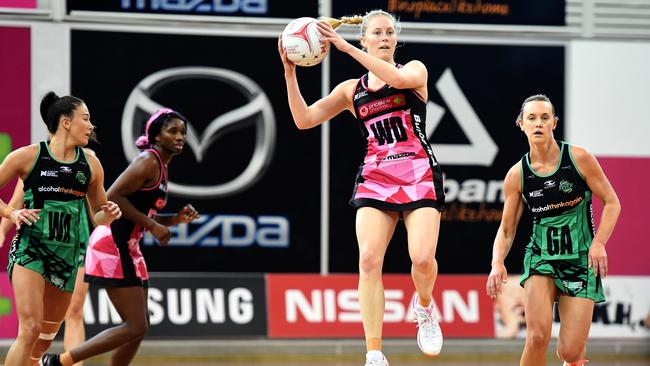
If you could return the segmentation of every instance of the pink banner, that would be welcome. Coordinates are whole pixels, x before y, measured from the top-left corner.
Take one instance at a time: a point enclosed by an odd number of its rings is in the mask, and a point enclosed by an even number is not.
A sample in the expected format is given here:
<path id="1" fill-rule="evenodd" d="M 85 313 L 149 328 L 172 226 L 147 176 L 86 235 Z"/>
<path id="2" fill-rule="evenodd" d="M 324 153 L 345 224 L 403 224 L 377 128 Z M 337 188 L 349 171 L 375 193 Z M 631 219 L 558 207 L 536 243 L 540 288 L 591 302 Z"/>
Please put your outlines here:
<path id="1" fill-rule="evenodd" d="M 35 9 L 37 6 L 37 1 L 35 0 L 0 0 L 0 7 L 11 8 L 28 8 Z"/>
<path id="2" fill-rule="evenodd" d="M 0 161 L 12 150 L 30 143 L 30 28 L 0 27 L 0 43 L 4 50 L 11 50 L 11 57 L 0 57 L 0 119 L 2 123 L 0 130 Z M 14 188 L 15 181 L 13 181 L 0 190 L 0 196 L 5 202 L 9 200 Z M 0 268 L 5 268 L 7 264 L 8 238 L 0 250 Z"/>
<path id="3" fill-rule="evenodd" d="M 13 295 L 13 291 L 8 276 L 3 270 L 0 274 L 0 339 L 15 339 L 18 328 L 18 323 Z"/>
<path id="4" fill-rule="evenodd" d="M 650 248 L 646 241 L 650 232 L 648 228 L 647 213 L 649 205 L 647 183 L 650 179 L 650 158 L 614 157 L 598 157 L 598 160 L 616 192 L 621 203 L 622 210 L 614 232 L 607 245 L 607 249 L 609 261 L 609 274 L 616 275 L 650 275 L 650 265 L 647 260 L 650 256 Z M 597 225 L 599 224 L 603 205 L 598 199 L 594 197 L 594 217 Z"/>

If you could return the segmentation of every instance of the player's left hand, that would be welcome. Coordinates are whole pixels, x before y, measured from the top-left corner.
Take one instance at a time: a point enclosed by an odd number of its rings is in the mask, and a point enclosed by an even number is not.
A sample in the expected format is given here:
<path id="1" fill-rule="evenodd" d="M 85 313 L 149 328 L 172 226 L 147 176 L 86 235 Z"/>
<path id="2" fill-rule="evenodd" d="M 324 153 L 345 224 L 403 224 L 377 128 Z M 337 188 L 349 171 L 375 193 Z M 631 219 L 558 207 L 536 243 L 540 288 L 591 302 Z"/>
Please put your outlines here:
<path id="1" fill-rule="evenodd" d="M 336 47 L 339 51 L 347 53 L 353 46 L 340 36 L 330 24 L 326 21 L 320 20 L 317 24 L 319 32 L 323 35 L 324 39 L 326 40 Z"/>
<path id="2" fill-rule="evenodd" d="M 112 219 L 110 220 L 115 220 L 120 218 L 122 216 L 122 212 L 119 206 L 115 203 L 111 201 L 106 201 L 108 202 L 100 207 L 104 213 L 106 215 Z"/>
<path id="3" fill-rule="evenodd" d="M 179 223 L 188 223 L 193 221 L 199 218 L 199 214 L 197 210 L 190 204 L 189 204 L 185 206 L 178 212 L 177 216 Z"/>
<path id="4" fill-rule="evenodd" d="M 601 278 L 605 278 L 607 274 L 608 270 L 608 261 L 607 254 L 605 248 L 605 244 L 602 242 L 597 240 L 593 240 L 589 252 L 588 264 L 591 269 L 592 265 L 594 269 L 594 273 L 596 277 L 600 275 Z"/>

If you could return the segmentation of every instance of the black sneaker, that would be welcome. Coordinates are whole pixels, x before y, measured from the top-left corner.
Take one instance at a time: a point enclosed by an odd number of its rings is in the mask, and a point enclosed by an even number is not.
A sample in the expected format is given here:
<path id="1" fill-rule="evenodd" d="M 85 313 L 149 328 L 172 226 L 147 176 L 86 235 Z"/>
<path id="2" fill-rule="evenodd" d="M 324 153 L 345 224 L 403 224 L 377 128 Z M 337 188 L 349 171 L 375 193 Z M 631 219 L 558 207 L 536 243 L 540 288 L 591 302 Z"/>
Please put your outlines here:
<path id="1" fill-rule="evenodd" d="M 47 353 L 42 356 L 41 363 L 42 366 L 62 366 L 62 365 L 59 358 L 59 354 L 49 353 Z"/>

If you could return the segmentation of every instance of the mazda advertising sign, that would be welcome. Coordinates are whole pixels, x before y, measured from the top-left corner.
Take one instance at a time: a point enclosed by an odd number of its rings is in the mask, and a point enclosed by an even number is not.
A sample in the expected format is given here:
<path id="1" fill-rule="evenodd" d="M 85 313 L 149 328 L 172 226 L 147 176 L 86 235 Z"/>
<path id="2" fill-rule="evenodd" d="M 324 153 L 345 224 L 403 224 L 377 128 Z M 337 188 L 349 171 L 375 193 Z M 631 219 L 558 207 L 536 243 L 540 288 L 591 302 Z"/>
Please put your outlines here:
<path id="1" fill-rule="evenodd" d="M 66 2 L 68 12 L 73 13 L 80 11 L 143 14 L 170 14 L 204 16 L 274 18 L 295 18 L 303 16 L 315 16 L 318 11 L 318 0 L 305 0 L 294 2 L 289 6 L 282 0 L 146 0 L 106 0 L 102 1 L 68 0 Z"/>
<path id="2" fill-rule="evenodd" d="M 171 228 L 172 237 L 168 246 L 162 249 L 150 235 L 145 236 L 142 248 L 151 271 L 310 272 L 319 271 L 320 215 L 320 130 L 299 131 L 295 126 L 287 105 L 282 66 L 277 53 L 277 39 L 110 32 L 73 30 L 71 37 L 71 92 L 87 101 L 100 143 L 94 145 L 105 171 L 105 183 L 108 188 L 138 153 L 134 143 L 149 115 L 160 107 L 173 108 L 188 117 L 187 141 L 183 153 L 173 158 L 169 166 L 169 182 L 170 198 L 164 212 L 175 212 L 189 202 L 202 214 L 198 220 Z M 305 98 L 313 99 L 319 96 L 321 82 L 319 70 L 299 70 Z"/>

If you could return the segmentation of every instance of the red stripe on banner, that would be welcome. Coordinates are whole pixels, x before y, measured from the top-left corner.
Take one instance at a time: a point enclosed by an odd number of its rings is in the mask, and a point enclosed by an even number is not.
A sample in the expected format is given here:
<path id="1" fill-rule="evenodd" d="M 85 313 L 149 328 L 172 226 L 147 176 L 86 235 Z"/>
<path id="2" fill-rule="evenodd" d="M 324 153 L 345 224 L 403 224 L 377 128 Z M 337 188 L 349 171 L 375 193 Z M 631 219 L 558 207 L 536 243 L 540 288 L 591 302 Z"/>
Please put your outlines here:
<path id="1" fill-rule="evenodd" d="M 0 162 L 13 149 L 30 143 L 30 28 L 0 27 L 0 45 L 2 45 L 0 52 L 0 121 L 2 121 L 0 129 Z M 0 196 L 5 202 L 9 200 L 14 189 L 15 179 L 0 190 Z M 0 268 L 6 268 L 7 262 L 8 238 L 4 246 L 0 247 Z M 5 54 L 10 51 L 10 55 Z"/>
<path id="2" fill-rule="evenodd" d="M 29 8 L 33 9 L 37 8 L 37 1 L 35 0 L 0 0 L 0 7 L 13 8 Z"/>
<path id="3" fill-rule="evenodd" d="M 650 181 L 650 158 L 612 157 L 598 157 L 598 160 L 619 198 L 622 210 L 615 229 L 606 247 L 608 254 L 609 274 L 616 275 L 650 275 L 650 265 L 647 264 L 650 257 L 650 247 L 646 242 L 648 235 L 647 213 L 649 205 L 647 182 Z M 598 226 L 603 206 L 601 201 L 596 198 L 594 202 L 594 218 Z"/>
<path id="4" fill-rule="evenodd" d="M 329 276 L 269 274 L 267 278 L 269 338 L 329 338 L 348 337 L 361 338 L 363 334 L 357 288 L 358 275 L 333 275 Z M 492 301 L 485 295 L 485 277 L 473 275 L 438 276 L 433 294 L 436 310 L 440 320 L 441 328 L 445 337 L 494 337 L 494 317 Z M 387 338 L 408 338 L 416 336 L 417 330 L 410 305 L 416 293 L 409 275 L 384 275 L 385 309 L 383 331 L 383 336 Z"/>

